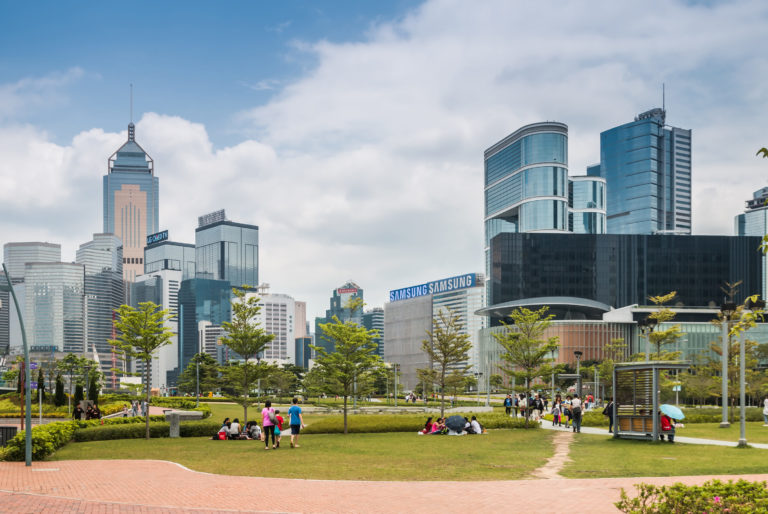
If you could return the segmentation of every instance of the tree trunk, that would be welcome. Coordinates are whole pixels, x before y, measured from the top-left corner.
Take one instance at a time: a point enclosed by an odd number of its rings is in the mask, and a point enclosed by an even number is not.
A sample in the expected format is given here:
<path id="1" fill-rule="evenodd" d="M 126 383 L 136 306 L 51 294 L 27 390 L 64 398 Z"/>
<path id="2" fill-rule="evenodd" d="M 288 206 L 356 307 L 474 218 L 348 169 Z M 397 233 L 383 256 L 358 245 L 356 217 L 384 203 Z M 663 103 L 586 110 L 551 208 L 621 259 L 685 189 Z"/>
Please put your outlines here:
<path id="1" fill-rule="evenodd" d="M 443 368 L 441 376 L 441 418 L 444 417 L 445 404 L 444 400 L 445 392 L 445 368 Z"/>
<path id="2" fill-rule="evenodd" d="M 344 404 L 343 408 L 344 416 L 344 432 L 345 436 L 348 432 L 347 413 L 347 401 L 348 397 L 345 393 L 344 398 Z"/>
<path id="3" fill-rule="evenodd" d="M 150 417 L 149 413 L 150 397 L 150 386 L 151 388 L 150 379 L 150 372 L 151 358 L 146 360 L 145 368 L 146 378 L 146 404 L 147 406 L 145 419 L 146 433 L 146 439 L 149 440 L 150 438 L 150 428 L 149 421 Z"/>
<path id="4" fill-rule="evenodd" d="M 245 362 L 244 375 L 244 396 L 245 398 L 243 404 L 244 411 L 243 418 L 243 424 L 247 423 L 248 418 L 247 415 L 249 397 L 248 376 L 247 369 L 248 361 L 246 358 Z"/>

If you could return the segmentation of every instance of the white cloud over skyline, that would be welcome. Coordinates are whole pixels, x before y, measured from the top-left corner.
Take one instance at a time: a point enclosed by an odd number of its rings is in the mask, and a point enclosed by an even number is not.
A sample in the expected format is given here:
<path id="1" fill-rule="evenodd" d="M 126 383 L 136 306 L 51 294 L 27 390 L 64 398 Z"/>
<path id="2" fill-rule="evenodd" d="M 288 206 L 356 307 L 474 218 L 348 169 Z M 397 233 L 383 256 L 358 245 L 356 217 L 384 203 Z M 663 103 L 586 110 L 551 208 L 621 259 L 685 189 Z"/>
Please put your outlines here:
<path id="1" fill-rule="evenodd" d="M 712 6 L 657 1 L 640 6 L 614 2 L 513 3 L 434 0 L 394 22 L 373 25 L 362 42 L 303 41 L 301 47 L 316 59 L 316 66 L 299 79 L 280 85 L 272 100 L 231 115 L 250 130 L 241 142 L 219 147 L 209 137 L 205 124 L 166 113 L 145 113 L 137 124 L 137 140 L 154 159 L 160 182 L 160 222 L 174 240 L 193 242 L 197 215 L 224 207 L 232 220 L 260 225 L 260 280 L 307 303 L 310 317 L 324 312 L 332 289 L 353 278 L 363 287 L 369 307 L 382 305 L 388 290 L 466 272 L 483 271 L 483 150 L 524 124 L 552 119 L 569 124 L 569 173 L 583 175 L 586 165 L 599 161 L 599 133 L 661 103 L 661 82 L 667 83 L 668 124 L 693 129 L 693 225 L 696 234 L 732 234 L 732 221 L 751 192 L 767 184 L 768 161 L 754 157 L 757 148 L 767 145 L 768 5 L 753 0 Z M 43 127 L 30 125 L 23 117 L 25 101 L 8 102 L 11 107 L 0 111 L 0 241 L 43 240 L 63 243 L 64 259 L 73 259 L 76 246 L 102 230 L 101 180 L 108 158 L 126 136 L 86 126 L 71 142 L 57 145 Z M 45 78 L 0 85 L 0 100 L 33 98 L 36 109 L 60 94 L 55 86 L 39 86 Z M 61 75 L 81 81 L 82 70 Z"/>

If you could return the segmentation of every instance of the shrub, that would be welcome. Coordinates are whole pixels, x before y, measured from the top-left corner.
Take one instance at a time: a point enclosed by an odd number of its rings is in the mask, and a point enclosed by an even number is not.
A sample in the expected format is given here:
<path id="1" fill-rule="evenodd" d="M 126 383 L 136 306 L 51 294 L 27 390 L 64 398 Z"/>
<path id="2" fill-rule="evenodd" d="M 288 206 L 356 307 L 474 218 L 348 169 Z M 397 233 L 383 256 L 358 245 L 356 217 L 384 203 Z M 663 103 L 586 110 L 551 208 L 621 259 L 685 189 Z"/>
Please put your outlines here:
<path id="1" fill-rule="evenodd" d="M 142 423 L 126 423 L 100 426 L 92 426 L 77 430 L 74 435 L 74 441 L 78 442 L 123 439 L 140 439 L 146 436 L 146 426 Z M 185 437 L 213 436 L 218 430 L 219 424 L 210 420 L 180 422 L 180 436 Z M 162 421 L 150 422 L 150 438 L 156 438 L 169 437 L 170 429 L 170 423 Z"/>
<path id="2" fill-rule="evenodd" d="M 427 415 L 395 414 L 393 415 L 356 415 L 349 417 L 349 433 L 390 432 L 414 432 L 423 429 Z M 478 420 L 486 429 L 517 428 L 525 429 L 525 420 L 521 418 L 512 418 L 503 414 L 476 414 Z M 343 416 L 334 416 L 322 419 L 312 423 L 305 428 L 302 433 L 312 434 L 333 433 L 343 433 Z M 538 423 L 530 422 L 528 428 L 534 429 L 539 427 Z M 472 414 L 459 414 L 470 419 Z"/>
<path id="3" fill-rule="evenodd" d="M 79 404 L 84 398 L 84 394 L 83 387 L 81 384 L 77 384 L 75 388 L 75 390 L 73 402 L 73 406 Z"/>
<path id="4" fill-rule="evenodd" d="M 54 405 L 58 407 L 65 405 L 67 402 L 66 397 L 64 391 L 64 386 L 61 375 L 59 373 L 56 378 L 55 389 L 54 401 Z"/>
<path id="5" fill-rule="evenodd" d="M 65 445 L 71 440 L 76 428 L 75 422 L 71 421 L 65 422 L 56 422 L 48 424 L 35 426 L 32 429 L 32 456 L 33 460 L 42 460 L 57 450 Z M 25 432 L 21 431 L 7 443 L 6 449 L 4 457 L 7 460 L 20 461 L 25 459 Z"/>
<path id="6" fill-rule="evenodd" d="M 621 500 L 614 504 L 620 511 L 633 514 L 656 513 L 662 514 L 684 512 L 697 512 L 742 514 L 768 511 L 768 492 L 765 482 L 751 482 L 741 479 L 737 482 L 724 483 L 718 480 L 709 481 L 700 486 L 686 486 L 680 483 L 669 486 L 658 486 L 643 483 L 635 485 L 639 495 L 630 499 L 624 489 L 621 490 Z"/>

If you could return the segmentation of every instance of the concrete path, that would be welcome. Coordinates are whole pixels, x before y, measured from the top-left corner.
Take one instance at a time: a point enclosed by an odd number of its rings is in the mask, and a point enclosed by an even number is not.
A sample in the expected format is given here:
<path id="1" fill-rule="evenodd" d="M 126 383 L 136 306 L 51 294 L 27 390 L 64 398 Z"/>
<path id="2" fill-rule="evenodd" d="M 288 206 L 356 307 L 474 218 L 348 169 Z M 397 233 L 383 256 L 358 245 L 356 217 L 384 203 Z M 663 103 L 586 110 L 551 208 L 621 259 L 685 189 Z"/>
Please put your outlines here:
<path id="1" fill-rule="evenodd" d="M 613 503 L 619 499 L 621 487 L 633 493 L 635 483 L 649 482 L 661 485 L 674 483 L 699 484 L 711 478 L 735 479 L 740 477 L 721 476 L 596 479 L 557 479 L 481 482 L 375 482 L 302 480 L 222 476 L 191 471 L 176 464 L 163 461 L 63 461 L 35 463 L 29 469 L 22 463 L 0 463 L 0 512 L 120 512 L 280 512 L 453 513 L 500 511 L 548 513 L 563 513 L 563 502 L 553 502 L 550 492 L 557 491 L 558 498 L 568 498 L 569 512 L 617 513 Z M 768 475 L 745 475 L 747 480 L 767 480 Z"/>
<path id="2" fill-rule="evenodd" d="M 738 443 L 733 441 L 729 441 L 688 437 L 684 436 L 680 436 L 676 434 L 674 438 L 675 442 L 690 444 L 737 447 Z M 612 434 L 607 431 L 607 428 L 589 427 L 581 427 L 581 433 L 600 435 L 607 437 L 612 437 Z M 566 429 L 562 427 L 552 426 L 552 423 L 548 421 L 542 421 L 541 428 L 557 431 L 567 431 L 573 433 L 571 428 Z M 762 449 L 768 449 L 768 444 L 762 443 L 757 443 L 747 442 L 752 447 Z"/>

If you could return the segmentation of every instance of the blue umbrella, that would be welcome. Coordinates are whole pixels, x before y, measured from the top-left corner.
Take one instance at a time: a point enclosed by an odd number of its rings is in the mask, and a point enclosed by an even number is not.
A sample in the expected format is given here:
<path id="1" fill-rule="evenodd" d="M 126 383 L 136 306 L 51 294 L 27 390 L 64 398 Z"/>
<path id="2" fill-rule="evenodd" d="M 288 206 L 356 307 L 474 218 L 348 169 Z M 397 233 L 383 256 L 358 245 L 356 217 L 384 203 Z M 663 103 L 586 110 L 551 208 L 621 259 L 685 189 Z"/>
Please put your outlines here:
<path id="1" fill-rule="evenodd" d="M 661 412 L 665 414 L 672 419 L 681 420 L 685 418 L 685 416 L 682 411 L 678 407 L 668 404 L 662 404 L 660 407 Z"/>

